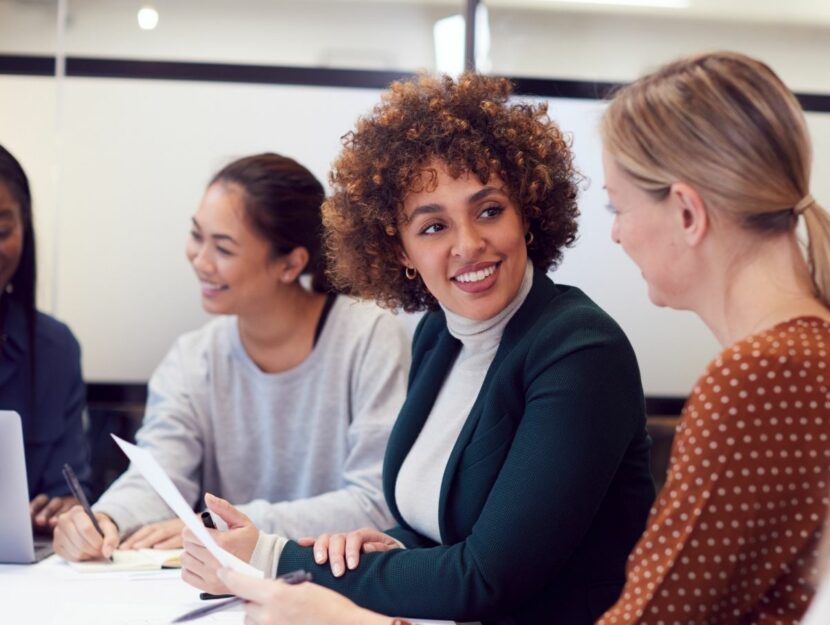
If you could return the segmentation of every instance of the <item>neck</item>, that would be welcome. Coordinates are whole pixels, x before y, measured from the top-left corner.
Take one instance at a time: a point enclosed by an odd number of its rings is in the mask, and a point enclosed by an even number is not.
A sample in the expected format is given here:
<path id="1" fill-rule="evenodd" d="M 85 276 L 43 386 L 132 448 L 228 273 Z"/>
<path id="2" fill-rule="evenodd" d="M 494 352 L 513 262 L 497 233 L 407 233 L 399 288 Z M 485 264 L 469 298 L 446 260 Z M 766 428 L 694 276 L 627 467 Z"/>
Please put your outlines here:
<path id="1" fill-rule="evenodd" d="M 772 326 L 799 316 L 816 316 L 830 320 L 830 312 L 816 297 L 806 264 L 801 254 L 794 233 L 764 241 L 744 250 L 740 261 L 735 261 L 734 247 L 725 246 L 726 254 L 713 254 L 713 262 L 701 273 L 712 277 L 707 281 L 703 281 L 690 308 L 699 315 L 714 334 L 721 345 L 725 347 Z"/>
<path id="2" fill-rule="evenodd" d="M 307 291 L 296 282 L 290 288 L 280 289 L 279 293 L 259 303 L 256 309 L 238 313 L 238 324 L 240 337 L 245 348 L 252 357 L 263 350 L 271 350 L 286 346 L 306 338 L 309 333 L 312 337 L 325 299 L 324 295 Z"/>

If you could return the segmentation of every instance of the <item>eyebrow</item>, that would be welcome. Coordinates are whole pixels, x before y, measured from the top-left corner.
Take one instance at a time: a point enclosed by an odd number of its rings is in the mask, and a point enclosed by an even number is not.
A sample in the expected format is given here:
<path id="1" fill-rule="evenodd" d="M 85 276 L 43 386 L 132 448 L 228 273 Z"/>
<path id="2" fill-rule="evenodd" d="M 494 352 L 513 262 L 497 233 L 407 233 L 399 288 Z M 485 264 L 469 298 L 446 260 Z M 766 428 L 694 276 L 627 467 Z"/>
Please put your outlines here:
<path id="1" fill-rule="evenodd" d="M 445 208 L 441 205 L 432 203 L 419 206 L 413 210 L 407 221 L 413 220 L 417 216 L 423 214 L 433 214 L 442 212 Z M 494 193 L 501 193 L 502 191 L 496 187 L 488 186 L 476 192 L 467 199 L 467 204 L 474 204 Z"/>
<path id="2" fill-rule="evenodd" d="M 239 244 L 234 238 L 229 235 L 225 234 L 212 234 L 211 237 L 214 241 L 227 241 L 239 246 Z M 195 218 L 191 218 L 192 223 L 197 230 L 201 231 L 201 227 Z"/>

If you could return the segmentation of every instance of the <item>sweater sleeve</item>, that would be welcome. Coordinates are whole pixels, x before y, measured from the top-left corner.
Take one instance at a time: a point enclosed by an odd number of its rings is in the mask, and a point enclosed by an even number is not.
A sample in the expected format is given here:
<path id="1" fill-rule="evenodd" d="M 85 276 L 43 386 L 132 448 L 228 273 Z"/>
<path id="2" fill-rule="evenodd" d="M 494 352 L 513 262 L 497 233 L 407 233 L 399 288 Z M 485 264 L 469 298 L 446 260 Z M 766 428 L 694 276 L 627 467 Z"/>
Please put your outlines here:
<path id="1" fill-rule="evenodd" d="M 199 497 L 204 435 L 202 426 L 188 392 L 185 371 L 188 365 L 179 339 L 155 371 L 149 383 L 147 407 L 143 423 L 136 435 L 137 444 L 150 452 L 164 469 L 189 504 L 195 506 Z M 174 517 L 173 513 L 133 466 L 114 482 L 93 507 L 95 511 L 107 514 L 117 525 L 123 538 L 143 525 Z"/>
<path id="2" fill-rule="evenodd" d="M 311 551 L 290 541 L 281 552 L 278 573 L 300 568 L 313 571 L 315 582 L 334 589 L 363 606 L 382 613 L 416 614 L 425 618 L 473 620 L 505 612 L 541 590 L 569 558 L 589 528 L 643 415 L 638 371 L 630 347 L 619 330 L 593 332 L 590 328 L 583 330 L 584 340 L 567 339 L 570 347 L 563 347 L 561 336 L 539 336 L 528 353 L 522 376 L 525 406 L 507 456 L 480 515 L 468 537 L 457 543 L 362 555 L 359 567 L 340 578 L 333 577 L 327 567 L 315 565 Z M 602 393 L 595 387 L 598 380 L 603 381 Z M 461 471 L 477 471 L 476 463 Z"/>
<path id="3" fill-rule="evenodd" d="M 394 522 L 385 501 L 382 486 L 382 462 L 390 431 L 405 396 L 406 378 L 409 368 L 409 342 L 401 325 L 389 314 L 376 317 L 372 330 L 359 345 L 351 382 L 350 405 L 350 425 L 348 429 L 348 450 L 342 469 L 342 487 L 313 497 L 274 503 L 259 499 L 239 507 L 261 530 L 294 538 L 336 531 L 348 531 L 366 527 L 381 529 L 388 527 Z"/>

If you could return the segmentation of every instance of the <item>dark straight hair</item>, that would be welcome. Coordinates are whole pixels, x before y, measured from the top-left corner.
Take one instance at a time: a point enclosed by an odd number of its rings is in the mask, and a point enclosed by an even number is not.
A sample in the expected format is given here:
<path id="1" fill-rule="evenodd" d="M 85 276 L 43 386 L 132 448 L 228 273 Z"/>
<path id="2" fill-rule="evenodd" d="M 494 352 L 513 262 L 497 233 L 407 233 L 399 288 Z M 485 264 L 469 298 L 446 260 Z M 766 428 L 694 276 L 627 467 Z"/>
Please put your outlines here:
<path id="1" fill-rule="evenodd" d="M 273 153 L 264 153 L 239 159 L 228 164 L 213 177 L 210 184 L 220 183 L 237 185 L 244 190 L 246 216 L 256 232 L 269 242 L 273 258 L 288 253 L 297 247 L 303 247 L 309 252 L 309 261 L 302 273 L 312 275 L 312 289 L 318 292 L 331 292 L 332 288 L 326 276 L 322 238 L 323 232 L 321 206 L 325 196 L 323 186 L 308 169 L 290 158 Z"/>
<path id="2" fill-rule="evenodd" d="M 11 292 L 4 292 L 0 298 L 3 303 L 4 313 L 10 301 L 19 302 L 23 309 L 26 321 L 28 342 L 32 372 L 34 375 L 35 363 L 36 281 L 36 251 L 30 187 L 26 174 L 17 159 L 0 144 L 0 184 L 5 185 L 20 208 L 21 224 L 23 229 L 22 252 L 19 264 L 10 280 Z"/>

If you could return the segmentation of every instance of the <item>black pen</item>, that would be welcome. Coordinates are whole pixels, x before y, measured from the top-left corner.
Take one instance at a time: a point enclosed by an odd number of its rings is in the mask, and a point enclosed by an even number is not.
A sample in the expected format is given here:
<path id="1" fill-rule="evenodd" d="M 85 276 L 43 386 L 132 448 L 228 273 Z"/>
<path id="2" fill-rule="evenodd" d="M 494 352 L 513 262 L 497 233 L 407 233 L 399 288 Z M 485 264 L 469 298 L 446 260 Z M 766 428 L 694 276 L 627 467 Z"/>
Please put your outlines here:
<path id="1" fill-rule="evenodd" d="M 105 535 L 92 511 L 89 503 L 78 479 L 72 467 L 68 464 L 64 464 L 62 472 L 68 486 L 74 498 L 79 501 L 84 511 L 88 516 L 97 532 L 105 539 Z M 108 560 L 113 561 L 112 554 Z"/>
<path id="2" fill-rule="evenodd" d="M 245 600 L 239 597 L 232 597 L 224 601 L 195 609 L 176 618 L 170 623 L 179 623 L 197 619 L 212 613 L 241 604 L 245 603 Z M 304 570 L 297 570 L 275 578 L 285 583 L 293 585 L 312 580 L 312 574 Z"/>

